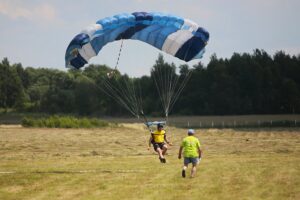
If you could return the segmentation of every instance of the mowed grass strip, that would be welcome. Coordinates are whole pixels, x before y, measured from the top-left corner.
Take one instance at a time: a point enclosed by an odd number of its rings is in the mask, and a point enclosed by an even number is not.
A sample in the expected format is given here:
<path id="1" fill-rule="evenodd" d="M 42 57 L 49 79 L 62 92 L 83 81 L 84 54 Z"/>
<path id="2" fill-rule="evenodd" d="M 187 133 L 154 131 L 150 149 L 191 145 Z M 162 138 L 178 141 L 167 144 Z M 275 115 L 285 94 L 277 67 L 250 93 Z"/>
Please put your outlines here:
<path id="1" fill-rule="evenodd" d="M 99 129 L 48 129 L 13 127 L 0 127 L 0 199 L 112 199 L 160 199 L 285 199 L 300 199 L 300 132 L 296 129 L 233 130 L 229 129 L 220 130 L 214 129 L 196 130 L 196 134 L 200 139 L 204 153 L 196 178 L 181 178 L 181 172 L 182 160 L 177 160 L 177 153 L 181 140 L 186 134 L 186 130 L 173 128 L 167 129 L 174 145 L 169 150 L 166 164 L 161 164 L 152 150 L 147 151 L 147 141 L 150 133 L 139 124 L 132 124 L 114 128 L 110 127 Z"/>

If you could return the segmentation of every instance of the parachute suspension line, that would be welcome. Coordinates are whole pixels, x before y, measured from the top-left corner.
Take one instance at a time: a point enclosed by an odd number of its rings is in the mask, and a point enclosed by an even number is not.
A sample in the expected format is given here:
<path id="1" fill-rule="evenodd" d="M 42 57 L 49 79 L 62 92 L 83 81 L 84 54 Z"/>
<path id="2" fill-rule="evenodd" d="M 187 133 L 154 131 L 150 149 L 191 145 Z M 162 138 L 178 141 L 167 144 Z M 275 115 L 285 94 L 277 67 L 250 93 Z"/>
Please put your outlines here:
<path id="1" fill-rule="evenodd" d="M 140 84 L 138 82 L 138 89 L 139 93 L 138 97 L 139 97 L 138 101 L 140 106 L 140 113 L 143 118 L 143 121 L 150 133 L 150 135 L 153 131 L 151 127 L 148 122 L 149 122 L 145 114 L 144 113 L 143 106 L 142 108 L 143 102 L 141 96 L 142 98 L 142 96 Z M 143 134 L 146 144 L 148 144 L 149 141 L 148 140 L 147 136 Z"/>
<path id="2" fill-rule="evenodd" d="M 138 89 L 138 96 L 137 94 L 138 99 L 139 111 L 144 117 L 144 119 L 146 119 L 144 114 L 143 107 L 142 92 L 141 87 L 139 81 L 137 85 Z M 145 122 L 147 122 L 146 120 Z"/>
<path id="3" fill-rule="evenodd" d="M 125 80 L 124 83 L 125 83 L 124 86 L 127 91 L 128 97 L 128 98 L 132 104 L 132 106 L 134 109 L 136 113 L 138 118 L 139 118 L 140 107 L 138 99 L 140 98 L 137 97 L 135 83 L 134 84 L 134 79 L 130 79 L 130 77 L 128 81 Z"/>
<path id="4" fill-rule="evenodd" d="M 192 70 L 189 70 L 187 74 L 184 77 L 181 84 L 179 86 L 176 92 L 175 91 L 175 87 L 173 88 L 173 92 L 175 92 L 174 97 L 171 101 L 170 104 L 170 110 L 172 109 L 175 103 L 178 99 L 180 95 L 190 78 L 192 74 Z M 191 47 L 192 43 L 191 41 L 189 44 L 189 45 L 188 49 L 185 54 L 184 59 L 185 60 Z M 177 77 L 176 83 L 173 85 L 176 86 L 178 81 L 179 81 L 180 77 L 181 76 Z"/>
<path id="5" fill-rule="evenodd" d="M 117 76 L 116 73 L 118 69 L 120 59 L 123 47 L 123 39 L 121 39 L 121 43 L 117 59 L 116 64 L 113 70 L 107 74 L 107 76 L 103 81 L 105 88 L 108 92 L 105 93 L 112 93 L 108 95 L 113 98 L 126 109 L 132 114 L 136 117 L 139 118 L 139 107 L 135 91 L 134 82 L 134 80 L 130 80 L 130 78 L 126 76 Z"/>
<path id="6" fill-rule="evenodd" d="M 153 131 L 151 127 L 148 122 L 148 120 L 143 111 L 143 108 L 141 111 L 142 118 L 143 116 L 144 123 L 146 126 L 150 133 L 150 136 L 153 132 Z M 149 141 L 146 135 L 144 133 L 143 136 L 148 147 L 148 145 Z"/>
<path id="7" fill-rule="evenodd" d="M 112 94 L 108 95 L 112 97 L 118 102 L 122 105 L 136 117 L 141 120 L 140 116 L 142 109 L 142 96 L 140 87 L 138 83 L 135 78 L 130 78 L 126 75 L 122 76 L 123 75 L 117 76 L 116 71 L 117 73 L 118 69 L 119 63 L 123 47 L 123 39 L 122 39 L 118 55 L 116 64 L 114 69 L 108 76 L 104 81 L 104 85 L 107 90 Z"/>
<path id="8" fill-rule="evenodd" d="M 137 105 L 140 107 L 135 106 L 131 106 L 130 102 L 132 101 L 125 95 L 124 91 L 120 89 L 120 85 L 123 85 L 121 84 L 116 85 L 118 86 L 114 86 L 114 84 L 109 81 L 109 80 L 113 79 L 104 78 L 103 81 L 104 89 L 98 86 L 92 79 L 87 76 L 83 74 L 82 75 L 100 91 L 104 92 L 107 95 L 112 98 L 126 109 L 132 114 L 136 117 L 140 119 L 139 117 L 139 113 L 141 109 L 142 111 L 142 100 L 141 96 L 142 95 L 138 96 Z M 118 83 L 115 79 L 115 83 Z M 127 98 L 125 98 L 121 97 L 123 96 Z M 144 115 L 143 111 L 142 114 Z M 124 81 L 125 83 L 127 82 L 125 81 Z M 138 93 L 141 94 L 141 93 L 142 92 Z M 131 96 L 133 95 L 128 95 Z M 139 109 L 134 109 L 137 108 Z"/>
<path id="9" fill-rule="evenodd" d="M 123 46 L 123 39 L 121 39 L 121 43 L 118 55 L 116 63 L 114 70 L 117 70 L 119 63 L 120 58 Z"/>
<path id="10" fill-rule="evenodd" d="M 168 112 L 168 108 L 167 89 L 166 85 L 167 83 L 166 73 L 166 69 L 164 70 L 162 66 L 161 68 L 158 64 L 156 67 L 157 68 L 153 70 L 153 76 L 156 87 L 159 94 L 160 99 L 162 103 L 163 109 L 164 107 L 165 116 Z"/>
<path id="11" fill-rule="evenodd" d="M 139 114 L 142 106 L 141 99 L 135 91 L 136 91 L 135 87 L 134 80 L 129 80 L 131 79 L 126 77 L 122 77 L 118 80 L 114 78 L 104 80 L 105 85 L 106 89 L 110 91 L 112 97 L 117 99 L 119 103 L 120 103 L 135 116 L 135 117 L 140 118 Z"/>
<path id="12" fill-rule="evenodd" d="M 152 131 L 151 127 L 148 126 L 148 121 L 144 113 L 142 106 L 142 97 L 141 88 L 139 84 L 139 82 L 133 82 L 136 80 L 125 77 L 121 77 L 118 82 L 114 77 L 113 79 L 117 85 L 114 86 L 110 81 L 113 81 L 110 79 L 106 79 L 105 83 L 107 88 L 108 89 L 109 89 L 112 94 L 108 95 L 114 98 L 130 112 L 137 118 L 145 123 L 150 133 Z M 145 139 L 145 144 L 148 144 L 148 139 L 146 135 L 143 135 L 144 141 Z"/>
<path id="13" fill-rule="evenodd" d="M 170 112 L 172 108 L 170 107 L 174 94 L 179 79 L 174 68 L 171 66 L 169 69 L 167 84 L 168 83 L 167 93 L 166 93 L 168 101 L 168 105 L 166 110 L 165 111 L 166 130 L 166 131 L 172 134 L 169 136 L 169 140 L 172 141 L 174 137 L 174 132 L 169 130 L 169 119 L 168 114 L 169 116 L 169 110 Z"/>
<path id="14" fill-rule="evenodd" d="M 162 76 L 159 76 L 161 84 L 159 85 L 161 85 L 160 88 L 161 86 L 163 100 L 165 112 L 166 112 L 167 108 L 168 100 L 166 97 L 167 97 L 166 94 L 167 90 L 166 92 L 166 82 L 167 84 L 166 75 L 166 70 L 165 70 L 162 68 L 157 68 L 161 71 L 157 74 Z"/>
<path id="15" fill-rule="evenodd" d="M 181 84 L 179 86 L 176 92 L 175 91 L 174 97 L 171 101 L 170 104 L 170 110 L 172 109 L 175 103 L 178 99 L 180 95 L 190 78 L 192 74 L 192 70 L 189 70 L 188 72 L 183 79 Z M 188 49 L 185 54 L 184 59 L 185 60 L 191 47 L 192 43 L 191 41 L 189 44 L 189 45 Z M 177 83 L 179 79 L 181 77 L 177 77 L 179 78 L 177 79 L 175 84 L 173 85 L 177 85 Z M 175 90 L 175 88 L 174 88 L 173 93 Z"/>
<path id="16" fill-rule="evenodd" d="M 110 82 L 113 80 L 111 79 L 109 79 L 109 81 L 106 77 L 103 82 L 104 84 L 105 89 L 109 91 L 110 92 L 106 92 L 106 93 L 120 104 L 124 106 L 125 110 L 126 109 L 135 116 L 138 117 L 138 116 L 135 109 L 134 108 L 130 103 L 131 102 L 127 95 L 124 95 L 124 90 L 120 89 L 117 82 L 118 82 L 116 79 L 114 83 Z"/>
<path id="17" fill-rule="evenodd" d="M 172 68 L 168 67 L 161 66 L 157 65 L 157 69 L 155 70 L 153 75 L 155 84 L 161 100 L 163 108 L 164 108 L 166 125 L 166 131 L 169 132 L 168 122 L 169 106 L 170 99 L 172 96 L 172 91 L 169 89 L 174 87 L 173 86 L 172 82 L 173 78 Z M 172 141 L 172 137 L 173 139 L 172 135 L 169 139 Z"/>
<path id="18" fill-rule="evenodd" d="M 122 105 L 130 112 L 135 116 L 136 116 L 136 114 L 133 109 L 129 106 L 126 100 L 127 99 L 123 99 L 122 96 L 121 92 L 115 87 L 110 84 L 111 83 L 106 83 L 106 85 L 105 86 L 108 91 L 109 89 L 112 94 L 111 97 L 113 98 Z"/>
<path id="19" fill-rule="evenodd" d="M 104 79 L 103 83 L 106 90 L 100 87 L 96 84 L 94 80 L 93 80 L 89 77 L 83 74 L 82 74 L 87 80 L 88 81 L 94 85 L 98 90 L 103 92 L 107 95 L 112 98 L 126 109 L 132 114 L 139 119 L 142 120 L 139 116 L 139 113 L 140 112 L 143 118 L 143 122 L 148 125 L 148 121 L 143 111 L 142 105 L 142 101 L 141 88 L 139 84 L 138 83 L 139 92 L 138 101 L 139 109 L 134 109 L 130 106 L 129 107 L 128 102 L 122 98 L 120 91 L 117 87 L 113 86 L 113 84 L 109 82 L 107 78 Z M 144 138 L 146 142 L 146 144 L 148 143 L 148 139 L 144 134 Z M 151 133 L 152 131 L 151 127 L 147 126 L 148 129 Z M 137 110 L 139 110 L 139 112 L 137 112 Z M 110 92 L 106 91 L 109 90 Z"/>
<path id="20" fill-rule="evenodd" d="M 160 72 L 157 72 L 155 68 L 153 71 L 153 76 L 154 80 L 159 96 L 162 103 L 162 105 L 165 111 L 166 111 L 166 107 L 164 99 L 163 92 L 164 91 L 160 90 L 161 86 L 162 85 L 158 83 L 161 83 L 162 80 L 160 80 L 160 76 L 155 74 L 160 74 Z M 159 67 L 157 70 L 161 71 L 160 70 Z"/>
<path id="21" fill-rule="evenodd" d="M 191 77 L 192 73 L 192 70 L 187 70 L 189 71 L 185 74 L 177 75 L 174 66 L 162 65 L 156 65 L 153 71 L 152 71 L 154 81 L 160 98 L 162 103 L 163 109 L 164 107 L 166 126 L 166 131 L 169 132 L 169 113 L 173 108 L 180 95 Z M 171 131 L 170 140 L 172 141 L 175 136 L 173 131 Z"/>
<path id="22" fill-rule="evenodd" d="M 117 60 L 115 66 L 113 70 L 107 73 L 107 76 L 110 78 L 112 78 L 115 74 L 118 68 L 120 58 L 123 47 L 123 39 L 121 39 L 121 43 L 118 54 Z"/>
<path id="23" fill-rule="evenodd" d="M 141 102 L 139 102 L 138 98 L 135 91 L 136 91 L 133 79 L 127 78 L 130 80 L 126 81 L 124 77 L 123 80 L 124 84 L 120 83 L 119 85 L 123 94 L 124 97 L 126 97 L 128 103 L 132 105 L 131 106 L 133 109 L 137 118 L 139 118 L 139 114 L 141 105 Z M 115 68 L 115 70 L 117 70 L 119 63 L 120 58 L 123 46 L 123 39 L 121 39 L 121 43 L 117 60 Z M 125 94 L 126 93 L 128 94 Z"/>
<path id="24" fill-rule="evenodd" d="M 179 87 L 176 92 L 173 99 L 172 100 L 170 104 L 170 108 L 171 110 L 178 99 L 180 95 L 190 79 L 192 74 L 192 70 L 189 70 L 187 74 L 188 75 L 185 75 L 183 79 L 181 85 L 180 83 Z"/>
<path id="25" fill-rule="evenodd" d="M 166 113 L 166 117 L 168 117 L 169 110 L 170 112 L 171 110 L 171 103 L 174 96 L 177 85 L 178 84 L 179 76 L 176 75 L 176 73 L 175 68 L 173 73 L 173 71 L 170 72 L 171 78 L 169 82 L 169 93 L 168 100 L 169 98 L 168 105 L 168 112 Z M 172 70 L 173 68 L 169 69 Z"/>
<path id="26" fill-rule="evenodd" d="M 150 135 L 153 131 L 149 125 L 148 120 L 145 114 L 144 115 L 143 105 L 142 107 L 143 103 L 142 96 L 141 87 L 138 81 L 136 85 L 137 90 L 134 90 L 138 92 L 137 96 L 136 94 L 137 99 L 136 100 L 139 111 L 139 117 L 141 114 L 142 118 L 143 119 L 139 118 L 139 119 L 143 121 L 143 122 L 146 126 L 150 133 Z M 149 141 L 146 135 L 144 134 L 143 133 L 143 137 L 145 141 L 145 144 L 147 144 L 147 147 Z"/>
<path id="27" fill-rule="evenodd" d="M 142 94 L 141 85 L 140 87 L 139 81 L 137 85 L 138 91 L 137 99 L 138 105 L 139 108 L 137 109 L 139 110 L 138 113 L 142 115 L 144 123 L 147 124 L 148 124 L 148 121 L 144 113 L 143 106 Z M 152 132 L 152 129 L 147 125 L 146 125 L 150 132 Z M 134 26 L 134 32 L 138 32 L 136 30 L 136 26 Z"/>
<path id="28" fill-rule="evenodd" d="M 97 85 L 94 80 L 93 80 L 89 77 L 83 74 L 82 74 L 87 80 L 95 86 L 98 90 L 103 92 L 107 95 L 114 99 L 120 104 L 124 106 L 127 110 L 135 116 L 135 114 L 130 107 L 128 107 L 125 101 L 123 101 L 121 97 L 118 97 L 117 89 L 113 87 L 109 82 L 108 84 L 106 79 L 104 79 L 104 87 L 108 90 L 109 90 L 114 94 L 110 94 L 109 92 L 102 88 Z M 109 88 L 111 89 L 108 89 Z"/>
<path id="29" fill-rule="evenodd" d="M 172 68 L 168 69 L 167 67 L 165 71 L 165 76 L 164 81 L 165 79 L 165 86 L 164 84 L 165 89 L 165 93 L 166 97 L 165 96 L 166 102 L 167 107 L 166 105 L 165 116 L 166 114 L 166 117 L 169 112 L 169 106 L 170 98 L 169 98 L 171 94 L 170 95 L 171 91 L 168 89 L 168 85 L 171 84 L 170 77 L 171 79 L 172 73 Z"/>
<path id="30" fill-rule="evenodd" d="M 153 75 L 154 81 L 160 97 L 164 109 L 165 115 L 166 119 L 167 118 L 170 111 L 171 111 L 170 106 L 174 96 L 176 94 L 175 92 L 178 85 L 179 78 L 177 75 L 175 70 L 173 66 L 164 67 L 156 66 L 156 67 L 153 71 Z"/>
<path id="31" fill-rule="evenodd" d="M 154 81 L 165 113 L 166 123 L 168 123 L 168 117 L 169 113 L 173 108 L 184 88 L 187 84 L 192 74 L 192 70 L 187 70 L 189 71 L 185 74 L 177 75 L 175 69 L 173 65 L 170 66 L 166 65 L 161 65 L 158 64 L 153 68 L 152 72 Z"/>
<path id="32" fill-rule="evenodd" d="M 169 100 L 170 92 L 168 89 L 168 83 L 172 84 L 171 83 L 169 79 L 172 74 L 172 69 L 165 67 L 163 68 L 162 69 L 163 72 L 161 73 L 162 77 L 161 75 L 162 85 L 162 89 L 164 101 L 165 107 L 164 105 L 165 109 L 165 114 L 166 116 L 169 112 L 169 104 L 170 98 Z"/>

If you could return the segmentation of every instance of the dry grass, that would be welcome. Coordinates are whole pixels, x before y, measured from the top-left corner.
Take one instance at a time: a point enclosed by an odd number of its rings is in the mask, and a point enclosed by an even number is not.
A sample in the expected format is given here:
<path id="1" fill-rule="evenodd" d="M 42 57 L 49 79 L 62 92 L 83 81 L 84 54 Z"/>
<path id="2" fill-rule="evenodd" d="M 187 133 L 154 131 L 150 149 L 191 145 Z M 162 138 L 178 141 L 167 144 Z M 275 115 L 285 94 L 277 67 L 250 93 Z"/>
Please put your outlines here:
<path id="1" fill-rule="evenodd" d="M 98 129 L 44 129 L 0 126 L 0 199 L 104 199 L 198 199 L 300 199 L 300 131 L 291 129 L 237 130 L 226 129 L 222 130 L 213 129 L 197 130 L 197 134 L 203 146 L 204 152 L 204 157 L 198 169 L 197 177 L 193 179 L 188 178 L 184 179 L 180 176 L 182 161 L 177 159 L 177 154 L 180 142 L 185 135 L 186 130 L 173 128 L 168 130 L 174 144 L 167 155 L 168 164 L 160 164 L 153 151 L 147 151 L 148 133 L 141 124 L 125 124 L 121 127 Z"/>

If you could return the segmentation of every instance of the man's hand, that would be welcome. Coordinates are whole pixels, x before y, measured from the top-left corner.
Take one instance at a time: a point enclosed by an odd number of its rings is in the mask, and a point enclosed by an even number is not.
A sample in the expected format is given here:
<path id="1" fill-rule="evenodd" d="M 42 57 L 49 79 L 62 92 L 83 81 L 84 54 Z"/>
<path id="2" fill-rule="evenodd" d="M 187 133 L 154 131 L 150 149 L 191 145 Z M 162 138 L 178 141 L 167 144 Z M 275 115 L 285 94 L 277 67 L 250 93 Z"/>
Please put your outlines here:
<path id="1" fill-rule="evenodd" d="M 168 142 L 166 143 L 170 146 L 172 146 L 174 145 L 170 142 Z"/>
<path id="2" fill-rule="evenodd" d="M 200 157 L 197 164 L 200 164 L 201 160 L 201 157 Z"/>

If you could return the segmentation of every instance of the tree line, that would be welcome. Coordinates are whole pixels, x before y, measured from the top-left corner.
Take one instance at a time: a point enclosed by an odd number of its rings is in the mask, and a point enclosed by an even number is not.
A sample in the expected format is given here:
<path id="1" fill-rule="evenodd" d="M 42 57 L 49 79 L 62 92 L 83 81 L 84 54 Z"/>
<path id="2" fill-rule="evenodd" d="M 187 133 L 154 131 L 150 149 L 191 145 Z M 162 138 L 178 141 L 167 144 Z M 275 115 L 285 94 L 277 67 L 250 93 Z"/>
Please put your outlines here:
<path id="1" fill-rule="evenodd" d="M 154 71 L 157 67 L 178 68 L 176 76 L 182 76 L 191 71 L 191 75 L 171 114 L 176 115 L 234 115 L 257 114 L 300 114 L 300 55 L 292 56 L 280 50 L 272 56 L 262 50 L 255 49 L 252 53 L 235 53 L 229 58 L 218 58 L 214 53 L 206 67 L 200 62 L 194 66 L 182 65 L 177 67 L 172 63 L 165 62 L 163 56 L 159 55 L 153 67 Z M 110 116 L 131 115 L 122 106 L 118 104 L 103 90 L 103 79 L 112 69 L 105 65 L 90 65 L 81 70 L 68 70 L 67 72 L 55 69 L 43 68 L 23 67 L 21 63 L 10 64 L 8 58 L 4 58 L 0 64 L 0 107 L 3 112 L 10 110 L 21 112 L 83 115 Z M 147 115 L 158 116 L 162 114 L 161 104 L 152 75 L 135 78 L 141 89 L 144 110 Z M 126 74 L 122 75 L 118 72 L 119 76 L 130 78 Z"/>

